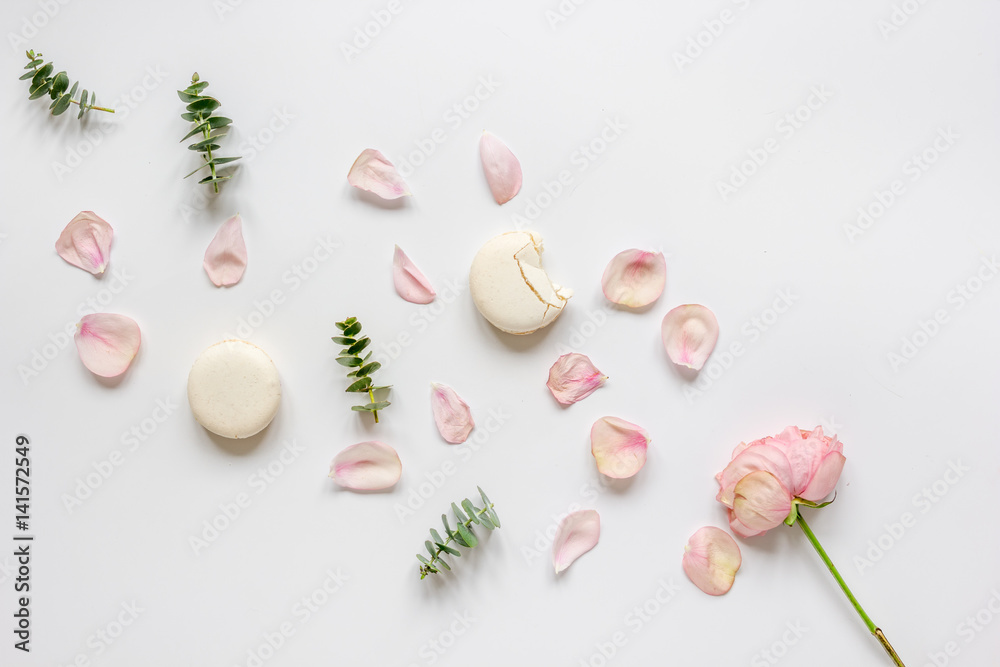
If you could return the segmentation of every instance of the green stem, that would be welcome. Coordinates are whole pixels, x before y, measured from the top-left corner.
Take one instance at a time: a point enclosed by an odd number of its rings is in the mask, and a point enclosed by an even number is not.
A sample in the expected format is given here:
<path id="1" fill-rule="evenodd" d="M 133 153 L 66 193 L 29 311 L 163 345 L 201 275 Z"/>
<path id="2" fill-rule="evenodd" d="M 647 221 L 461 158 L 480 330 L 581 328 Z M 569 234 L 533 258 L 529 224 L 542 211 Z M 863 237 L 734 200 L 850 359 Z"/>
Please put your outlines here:
<path id="1" fill-rule="evenodd" d="M 375 400 L 372 390 L 369 387 L 368 394 L 370 398 L 370 402 L 374 404 Z M 378 410 L 372 410 L 373 415 L 374 417 L 375 423 L 379 423 L 378 414 Z"/>
<path id="2" fill-rule="evenodd" d="M 210 171 L 212 175 L 213 181 L 214 192 L 219 194 L 218 182 L 214 180 L 216 177 L 216 168 L 214 163 L 212 163 L 213 158 L 211 149 L 210 147 L 206 149 L 207 156 L 207 160 L 210 164 Z M 203 135 L 206 140 L 210 138 L 211 127 L 205 127 L 203 130 Z M 204 122 L 204 119 L 199 116 L 199 124 Z"/>
<path id="3" fill-rule="evenodd" d="M 115 109 L 106 108 L 98 106 L 92 106 L 88 105 L 86 109 L 90 109 L 102 111 L 110 113 L 115 113 Z M 79 106 L 80 102 L 77 100 L 72 100 L 71 98 L 70 102 Z"/>
<path id="4" fill-rule="evenodd" d="M 421 568 L 421 580 L 429 573 L 426 568 L 432 568 L 440 559 L 441 554 L 445 552 L 444 551 L 441 546 L 436 546 L 436 552 L 429 564 Z M 449 534 L 443 544 L 446 545 L 454 541 L 453 535 L 457 534 L 457 530 L 450 534 Z M 477 518 L 482 516 L 487 513 L 488 508 L 486 507 L 476 513 Z M 469 528 L 473 523 L 471 518 L 461 523 L 465 526 L 464 527 Z M 488 507 L 492 507 L 491 503 Z"/>
<path id="5" fill-rule="evenodd" d="M 862 619 L 870 633 L 875 636 L 897 667 L 905 667 L 898 655 L 886 638 L 882 630 L 878 628 L 864 610 L 856 598 L 806 522 L 800 513 L 797 517 L 796 522 L 800 527 L 835 579 L 855 610 Z"/>

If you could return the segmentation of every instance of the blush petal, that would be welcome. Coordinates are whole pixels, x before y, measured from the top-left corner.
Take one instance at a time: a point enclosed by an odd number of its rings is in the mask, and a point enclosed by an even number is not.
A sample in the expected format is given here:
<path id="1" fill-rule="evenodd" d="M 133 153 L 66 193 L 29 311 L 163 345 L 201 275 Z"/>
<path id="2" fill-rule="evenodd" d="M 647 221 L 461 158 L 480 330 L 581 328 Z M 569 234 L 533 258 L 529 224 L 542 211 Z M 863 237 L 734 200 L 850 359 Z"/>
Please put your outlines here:
<path id="1" fill-rule="evenodd" d="M 607 266 L 602 278 L 602 288 L 606 298 L 614 303 L 634 308 L 644 307 L 656 301 L 662 295 L 666 278 L 666 265 L 663 253 L 630 249 L 617 254 Z"/>
<path id="2" fill-rule="evenodd" d="M 614 478 L 627 478 L 636 474 L 645 465 L 648 445 L 651 440 L 645 430 L 634 424 L 616 417 L 607 416 L 596 421 L 593 425 L 591 431 L 592 453 L 596 460 L 598 469 L 604 475 Z"/>
<path id="3" fill-rule="evenodd" d="M 78 324 L 74 338 L 81 361 L 94 374 L 104 377 L 115 377 L 125 372 L 137 353 L 141 342 L 141 334 L 137 323 L 129 317 L 116 314 L 97 313 L 84 316 Z"/>
<path id="4" fill-rule="evenodd" d="M 579 353 L 570 353 L 560 356 L 550 369 L 548 378 L 547 386 L 558 402 L 564 405 L 569 405 L 579 401 L 593 393 L 598 388 L 609 378 L 596 368 L 587 356 Z"/>
<path id="5" fill-rule="evenodd" d="M 394 250 L 393 265 L 393 279 L 395 288 L 398 295 L 408 302 L 419 304 L 427 304 L 433 301 L 437 294 L 426 277 L 397 245 Z"/>
<path id="6" fill-rule="evenodd" d="M 759 470 L 744 476 L 735 486 L 734 493 L 733 511 L 736 519 L 750 531 L 762 532 L 780 525 L 788 515 L 792 506 L 792 496 L 786 487 L 772 473 Z"/>
<path id="7" fill-rule="evenodd" d="M 243 275 L 247 265 L 247 250 L 242 231 L 242 220 L 239 213 L 228 219 L 220 228 L 206 250 L 203 262 L 203 266 L 211 281 L 217 286 L 230 286 L 239 282 Z"/>
<path id="8" fill-rule="evenodd" d="M 392 163 L 379 151 L 372 149 L 365 149 L 356 160 L 349 171 L 348 178 L 349 185 L 371 192 L 385 199 L 391 200 L 411 194 L 402 178 Z"/>
<path id="9" fill-rule="evenodd" d="M 666 314 L 662 323 L 662 339 L 669 358 L 676 364 L 688 367 L 695 370 L 701 369 L 714 349 L 719 336 L 719 324 L 713 312 L 704 306 L 696 304 L 677 306 Z"/>
<path id="10" fill-rule="evenodd" d="M 329 476 L 339 485 L 345 488 L 356 490 L 380 490 L 388 488 L 397 483 L 401 476 L 402 466 L 397 453 L 392 447 L 378 441 L 367 441 L 350 446 L 338 453 L 332 462 Z"/>
<path id="11" fill-rule="evenodd" d="M 518 160 L 504 143 L 491 133 L 484 131 L 481 137 L 480 146 L 481 159 L 485 175 L 492 194 L 497 204 L 502 205 L 514 197 L 520 190 L 522 183 L 522 170 Z"/>
<path id="12" fill-rule="evenodd" d="M 560 524 L 553 543 L 553 565 L 557 574 L 565 570 L 578 558 L 596 546 L 599 540 L 600 532 L 600 518 L 597 511 L 590 509 L 574 512 L 565 517 Z"/>
<path id="13" fill-rule="evenodd" d="M 83 211 L 76 215 L 64 229 L 57 240 L 55 246 L 58 254 L 66 261 L 95 275 L 103 273 L 107 267 L 113 235 L 113 229 L 107 222 L 91 211 Z"/>
<path id="14" fill-rule="evenodd" d="M 442 437 L 451 444 L 459 444 L 466 440 L 474 427 L 474 423 L 469 406 L 456 393 L 452 388 L 444 384 L 432 383 L 432 409 L 436 425 Z"/>
<path id="15" fill-rule="evenodd" d="M 716 527 L 706 526 L 698 530 L 688 541 L 682 560 L 683 570 L 690 580 L 703 592 L 715 596 L 727 593 L 731 588 L 742 561 L 740 549 L 734 539 L 726 532 Z"/>

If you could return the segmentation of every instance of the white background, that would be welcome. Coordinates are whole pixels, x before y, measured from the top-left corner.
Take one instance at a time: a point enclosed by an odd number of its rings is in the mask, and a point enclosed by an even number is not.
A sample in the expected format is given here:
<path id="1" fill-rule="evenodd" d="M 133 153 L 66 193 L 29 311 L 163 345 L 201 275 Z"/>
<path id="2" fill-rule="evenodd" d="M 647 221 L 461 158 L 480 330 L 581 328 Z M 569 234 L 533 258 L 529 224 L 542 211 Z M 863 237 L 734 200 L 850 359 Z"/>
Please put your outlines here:
<path id="1" fill-rule="evenodd" d="M 742 542 L 743 566 L 728 596 L 707 597 L 687 581 L 680 566 L 684 542 L 701 525 L 727 526 L 713 478 L 736 444 L 795 426 L 825 425 L 842 438 L 848 460 L 833 506 L 808 515 L 821 540 L 908 664 L 992 665 L 1000 648 L 1000 582 L 995 508 L 1000 462 L 996 431 L 1000 282 L 988 267 L 998 251 L 998 3 L 913 1 L 894 17 L 894 2 L 587 2 L 561 16 L 552 2 L 403 2 L 384 28 L 387 3 L 41 1 L 4 3 L 0 249 L 3 436 L 1 539 L 13 536 L 13 448 L 19 432 L 32 440 L 32 653 L 13 650 L 13 546 L 1 549 L 3 665 L 247 665 L 283 623 L 294 630 L 266 665 L 653 665 L 762 665 L 766 648 L 788 665 L 889 664 L 799 531 L 785 528 Z M 546 241 L 545 267 L 577 294 L 556 324 L 529 338 L 500 335 L 479 316 L 463 283 L 476 248 L 528 216 Z M 262 436 L 237 444 L 212 437 L 192 420 L 185 396 L 187 369 L 203 348 L 237 330 L 242 320 L 260 325 L 244 333 L 273 357 L 285 392 L 278 416 Z M 236 126 L 222 153 L 245 155 L 238 177 L 209 202 L 205 187 L 181 178 L 198 160 L 179 140 L 188 129 L 176 93 L 197 69 Z M 490 494 L 505 525 L 442 577 L 420 582 L 414 555 L 449 503 L 475 494 L 479 484 Z M 79 319 L 90 298 L 140 323 L 142 350 L 121 381 L 103 382 L 86 370 L 61 332 Z M 394 386 L 380 425 L 354 413 L 333 342 L 335 320 L 357 315 L 386 365 L 377 378 Z M 712 307 L 723 329 L 714 360 L 694 384 L 672 368 L 659 341 L 662 315 L 683 302 Z M 646 313 L 608 308 L 600 289 L 601 271 L 616 252 L 633 246 L 667 253 L 667 290 Z M 29 46 L 120 109 L 114 118 L 50 117 L 18 78 Z M 603 487 L 589 451 L 589 427 L 604 414 L 637 422 L 653 436 L 647 466 L 630 482 Z M 338 490 L 325 474 L 336 451 L 366 438 L 389 442 L 403 458 L 403 478 L 391 493 L 361 494 Z M 110 265 L 128 283 L 113 297 L 114 274 L 97 279 L 61 261 L 52 247 L 61 229 L 80 210 L 94 210 L 116 229 Z M 602 514 L 602 542 L 558 578 L 544 536 L 562 512 L 592 506 Z M 240 211 L 251 260 L 243 281 L 229 290 L 212 287 L 201 267 L 202 254 L 221 222 Z M 414 196 L 394 205 L 373 201 L 345 183 L 352 160 L 370 146 L 404 167 Z M 569 347 L 585 353 L 612 379 L 589 399 L 562 410 L 544 387 L 548 368 Z M 470 403 L 481 429 L 478 450 L 445 445 L 433 428 L 429 382 L 449 383 Z M 524 189 L 503 208 L 493 203 L 479 166 L 478 139 L 484 128 L 502 137 L 523 163 Z M 426 308 L 403 302 L 392 290 L 390 258 L 398 243 L 438 287 L 439 300 Z M 206 548 L 195 553 L 189 541 L 243 492 L 251 504 Z M 771 138 L 778 150 L 725 200 L 718 188 Z M 349 579 L 306 620 L 296 605 L 338 570 Z M 847 229 L 897 179 L 903 193 L 860 234 Z M 116 452 L 121 463 L 79 504 L 65 502 Z M 302 450 L 269 485 L 254 482 L 292 440 Z M 109 646 L 97 638 L 132 603 L 143 611 Z M 344 50 L 367 25 L 375 37 L 348 58 Z M 946 319 L 930 337 L 917 334 L 939 309 Z M 545 191 L 564 169 L 570 185 L 549 198 Z M 723 352 L 736 342 L 745 350 L 723 369 Z M 783 292 L 793 304 L 781 315 L 768 311 Z M 664 583 L 677 589 L 665 606 L 654 601 Z M 157 401 L 177 407 L 158 425 Z M 901 365 L 905 338 L 921 346 Z M 936 161 L 923 171 L 912 160 L 925 152 Z M 992 624 L 960 626 L 978 613 Z M 913 526 L 890 534 L 908 512 Z M 130 430 L 151 432 L 134 447 Z"/>

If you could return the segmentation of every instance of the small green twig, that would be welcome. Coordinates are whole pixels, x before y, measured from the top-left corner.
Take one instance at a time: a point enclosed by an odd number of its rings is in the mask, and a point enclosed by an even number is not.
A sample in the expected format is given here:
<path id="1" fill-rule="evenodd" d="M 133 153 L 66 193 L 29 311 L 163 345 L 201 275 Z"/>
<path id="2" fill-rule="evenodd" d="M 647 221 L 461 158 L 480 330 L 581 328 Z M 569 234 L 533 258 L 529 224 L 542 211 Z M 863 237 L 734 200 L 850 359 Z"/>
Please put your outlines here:
<path id="1" fill-rule="evenodd" d="M 359 336 L 363 325 L 353 316 L 344 321 L 335 323 L 342 335 L 331 337 L 334 342 L 344 346 L 336 360 L 340 365 L 354 369 L 346 375 L 357 379 L 344 391 L 356 393 L 367 393 L 370 399 L 368 404 L 352 406 L 352 410 L 372 413 L 375 423 L 379 422 L 378 411 L 390 405 L 390 401 L 376 401 L 374 392 L 389 389 L 391 386 L 375 386 L 370 376 L 382 367 L 378 361 L 370 361 L 372 354 L 371 350 L 364 357 L 360 356 L 372 341 L 366 336 Z"/>
<path id="2" fill-rule="evenodd" d="M 75 83 L 70 87 L 68 74 L 63 70 L 52 76 L 54 67 L 51 62 L 43 64 L 42 53 L 36 53 L 29 49 L 26 53 L 29 63 L 23 68 L 28 71 L 20 77 L 21 81 L 30 79 L 29 100 L 37 99 L 47 94 L 53 100 L 49 107 L 51 115 L 58 116 L 65 112 L 73 103 L 79 107 L 78 119 L 82 119 L 86 112 L 93 109 L 110 113 L 115 113 L 114 109 L 107 108 L 94 105 L 96 95 L 83 88 L 78 99 L 74 99 L 80 82 Z"/>
<path id="3" fill-rule="evenodd" d="M 425 540 L 425 548 L 432 559 L 428 560 L 422 553 L 416 556 L 420 563 L 420 578 L 424 579 L 427 575 L 440 573 L 441 569 L 450 570 L 449 564 L 441 558 L 444 553 L 459 558 L 462 552 L 448 545 L 453 543 L 466 548 L 474 548 L 480 543 L 472 528 L 473 524 L 484 526 L 488 530 L 493 530 L 502 526 L 492 503 L 481 488 L 477 487 L 484 504 L 484 508 L 479 508 L 467 498 L 461 502 L 462 509 L 453 502 L 451 508 L 458 523 L 456 529 L 452 530 L 445 513 L 441 516 L 446 536 L 443 540 L 437 530 L 430 529 L 431 540 Z"/>
<path id="4" fill-rule="evenodd" d="M 192 77 L 191 84 L 187 89 L 177 92 L 181 100 L 187 104 L 186 112 L 180 116 L 185 120 L 194 123 L 194 127 L 181 141 L 185 140 L 197 134 L 201 134 L 201 140 L 188 146 L 188 149 L 202 153 L 204 163 L 184 177 L 189 177 L 207 166 L 210 170 L 210 175 L 200 180 L 199 184 L 204 183 L 212 185 L 215 193 L 219 193 L 219 184 L 224 181 L 230 179 L 232 175 L 222 176 L 217 175 L 216 167 L 241 159 L 240 157 L 216 157 L 212 152 L 222 147 L 216 141 L 225 137 L 233 120 L 212 114 L 222 105 L 216 98 L 202 94 L 209 84 L 207 81 L 202 81 L 196 71 Z"/>

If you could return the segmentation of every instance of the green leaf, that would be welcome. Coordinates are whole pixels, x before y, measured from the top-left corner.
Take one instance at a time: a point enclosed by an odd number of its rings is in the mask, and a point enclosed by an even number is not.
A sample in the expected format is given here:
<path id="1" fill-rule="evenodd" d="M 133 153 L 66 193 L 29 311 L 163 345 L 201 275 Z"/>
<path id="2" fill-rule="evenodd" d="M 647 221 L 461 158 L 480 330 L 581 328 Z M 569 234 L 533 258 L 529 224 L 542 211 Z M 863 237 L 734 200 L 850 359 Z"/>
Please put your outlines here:
<path id="1" fill-rule="evenodd" d="M 35 72 L 33 70 L 22 74 L 19 78 L 19 80 L 24 80 L 31 79 L 35 76 Z M 27 68 L 25 69 L 31 69 L 29 68 L 31 67 Z"/>
<path id="2" fill-rule="evenodd" d="M 185 176 L 184 178 L 187 178 L 193 175 L 202 169 L 211 165 L 214 162 L 206 162 L 196 169 Z"/>
<path id="3" fill-rule="evenodd" d="M 199 93 L 209 86 L 209 82 L 205 81 L 198 81 L 191 84 L 187 90 Z"/>
<path id="4" fill-rule="evenodd" d="M 425 540 L 425 547 L 431 555 L 432 559 L 437 557 L 437 552 L 432 544 L 429 540 Z"/>
<path id="5" fill-rule="evenodd" d="M 57 97 L 62 95 L 69 87 L 69 79 L 67 73 L 64 71 L 60 71 L 53 79 L 51 90 L 52 94 Z"/>
<path id="6" fill-rule="evenodd" d="M 64 94 L 54 102 L 51 113 L 55 116 L 61 115 L 63 113 L 68 109 L 71 103 L 71 99 L 68 94 Z"/>
<path id="7" fill-rule="evenodd" d="M 501 528 L 501 524 L 497 514 L 491 505 L 485 508 L 488 516 L 497 528 Z"/>
<path id="8" fill-rule="evenodd" d="M 193 151 L 204 152 L 221 148 L 221 146 L 214 143 L 214 138 L 209 138 L 193 144 L 189 145 L 188 149 Z"/>
<path id="9" fill-rule="evenodd" d="M 232 178 L 232 175 L 220 176 L 216 175 L 216 176 L 209 175 L 198 182 L 200 184 L 221 182 Z"/>
<path id="10" fill-rule="evenodd" d="M 451 571 L 451 568 L 449 564 L 444 560 L 443 559 L 439 559 L 436 564 L 438 564 L 446 570 Z"/>
<path id="11" fill-rule="evenodd" d="M 211 98 L 203 97 L 196 92 L 198 91 L 192 91 L 189 87 L 189 89 L 182 91 L 177 91 L 178 96 L 183 102 L 187 104 L 195 102 L 202 99 L 213 99 Z"/>
<path id="12" fill-rule="evenodd" d="M 372 392 L 378 392 L 378 391 L 391 389 L 391 385 L 388 385 L 384 386 L 375 386 L 371 387 Z"/>
<path id="13" fill-rule="evenodd" d="M 209 127 L 209 123 L 207 121 L 197 125 L 186 135 L 179 141 L 182 142 L 194 135 L 202 133 L 203 130 Z"/>
<path id="14" fill-rule="evenodd" d="M 425 565 L 430 565 L 430 562 L 423 555 L 419 554 L 416 555 L 416 556 L 420 562 L 424 564 Z"/>
<path id="15" fill-rule="evenodd" d="M 464 514 L 460 508 L 453 502 L 451 504 L 451 508 L 454 514 L 460 525 L 464 522 L 468 521 L 468 518 Z"/>
<path id="16" fill-rule="evenodd" d="M 348 392 L 366 392 L 371 384 L 371 378 L 365 377 L 351 384 L 345 391 Z"/>
<path id="17" fill-rule="evenodd" d="M 220 102 L 214 98 L 208 97 L 203 97 L 187 105 L 187 111 L 195 113 L 207 114 L 212 112 L 221 106 Z"/>
<path id="18" fill-rule="evenodd" d="M 354 411 L 363 412 L 372 412 L 374 411 L 366 406 L 355 405 L 350 408 Z"/>
<path id="19" fill-rule="evenodd" d="M 79 82 L 75 82 L 69 92 L 69 94 L 71 98 L 75 96 L 79 85 Z"/>
<path id="20" fill-rule="evenodd" d="M 494 530 L 496 527 L 493 523 L 491 519 L 489 518 L 488 513 L 486 513 L 479 516 L 479 520 L 483 526 L 490 530 Z"/>
<path id="21" fill-rule="evenodd" d="M 473 523 L 478 524 L 479 520 L 477 517 L 477 510 L 469 499 L 464 499 L 461 504 L 464 509 Z"/>
<path id="22" fill-rule="evenodd" d="M 485 493 L 481 488 L 477 486 L 477 490 L 478 490 L 485 506 L 488 507 L 493 504 L 491 502 Z"/>
<path id="23" fill-rule="evenodd" d="M 331 338 L 333 342 L 334 342 L 340 345 L 348 346 L 352 345 L 357 341 L 353 338 L 337 336 Z"/>
<path id="24" fill-rule="evenodd" d="M 214 116 L 210 118 L 209 117 L 208 122 L 212 128 L 218 128 L 225 127 L 232 124 L 232 120 L 228 118 L 219 116 Z"/>
<path id="25" fill-rule="evenodd" d="M 430 533 L 435 543 L 442 543 L 446 540 L 443 540 L 438 532 L 434 528 L 430 528 Z"/>
<path id="26" fill-rule="evenodd" d="M 361 365 L 361 360 L 355 357 L 340 356 L 335 359 L 340 364 L 347 367 L 357 367 Z"/>
<path id="27" fill-rule="evenodd" d="M 355 318 L 351 318 L 355 322 L 350 323 L 344 331 L 344 335 L 348 337 L 353 337 L 361 331 L 362 326 Z"/>
<path id="28" fill-rule="evenodd" d="M 454 548 L 442 543 L 438 543 L 437 546 L 444 552 L 457 557 L 461 557 L 461 552 Z"/>
<path id="29" fill-rule="evenodd" d="M 40 80 L 48 78 L 54 68 L 52 62 L 46 64 L 36 71 L 35 76 L 37 78 Z"/>
<path id="30" fill-rule="evenodd" d="M 198 115 L 191 113 L 185 113 L 181 115 L 182 119 L 192 122 L 198 121 Z"/>
<path id="31" fill-rule="evenodd" d="M 364 406 L 366 410 L 372 411 L 381 410 L 389 406 L 391 403 L 387 401 L 381 401 L 379 402 L 369 403 Z"/>
<path id="32" fill-rule="evenodd" d="M 229 163 L 239 160 L 242 156 L 236 157 L 213 157 L 212 163 L 218 165 Z"/>
<path id="33" fill-rule="evenodd" d="M 352 355 L 356 355 L 365 349 L 371 342 L 370 337 L 365 337 L 353 343 L 348 349 L 347 353 Z"/>
<path id="34" fill-rule="evenodd" d="M 359 376 L 367 376 L 381 368 L 381 364 L 378 362 L 372 362 L 368 364 L 363 366 L 358 372 Z"/>
<path id="35" fill-rule="evenodd" d="M 458 531 L 463 540 L 468 548 L 473 548 L 478 545 L 478 539 L 472 531 L 463 523 L 458 525 Z"/>
<path id="36" fill-rule="evenodd" d="M 43 96 L 48 92 L 50 84 L 46 81 L 40 87 L 34 88 L 30 90 L 29 100 L 37 99 Z"/>

